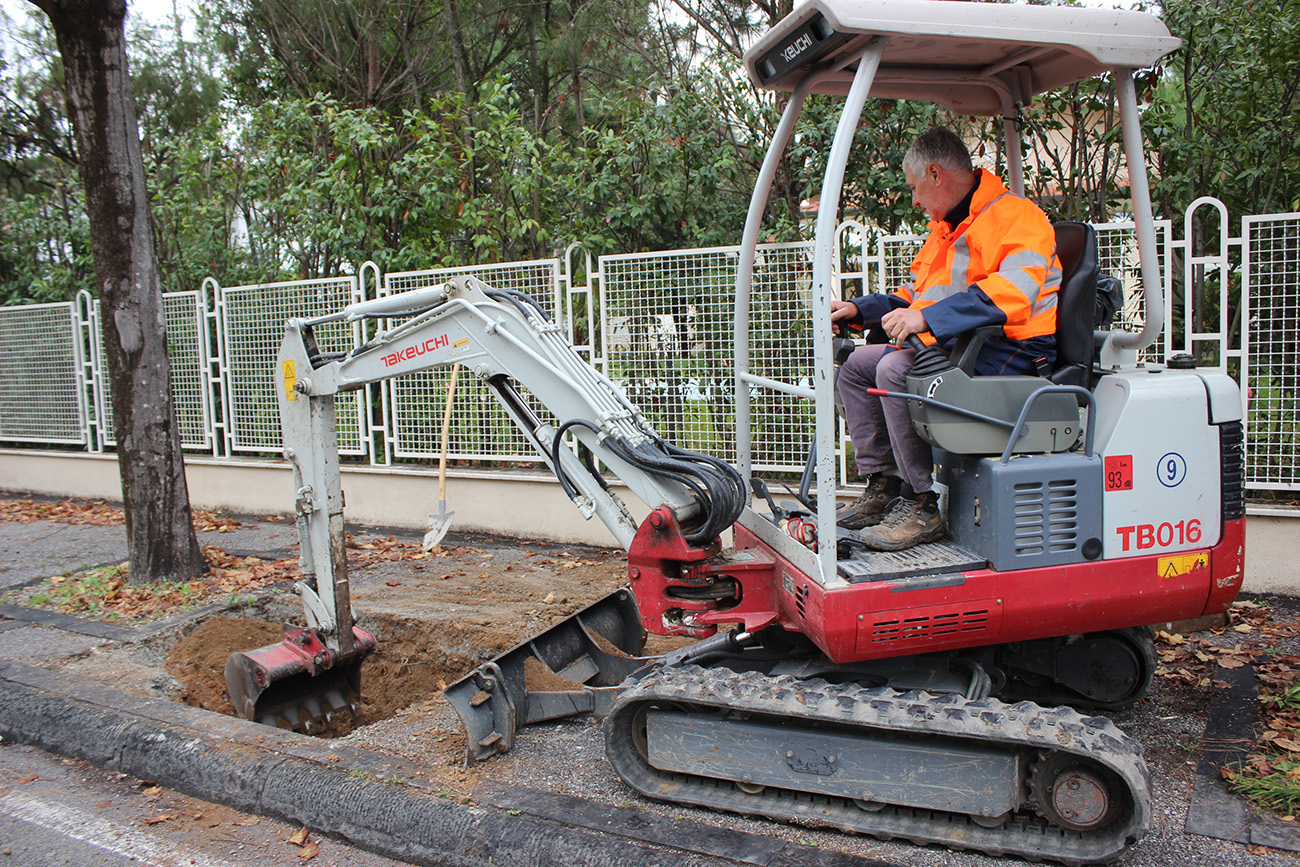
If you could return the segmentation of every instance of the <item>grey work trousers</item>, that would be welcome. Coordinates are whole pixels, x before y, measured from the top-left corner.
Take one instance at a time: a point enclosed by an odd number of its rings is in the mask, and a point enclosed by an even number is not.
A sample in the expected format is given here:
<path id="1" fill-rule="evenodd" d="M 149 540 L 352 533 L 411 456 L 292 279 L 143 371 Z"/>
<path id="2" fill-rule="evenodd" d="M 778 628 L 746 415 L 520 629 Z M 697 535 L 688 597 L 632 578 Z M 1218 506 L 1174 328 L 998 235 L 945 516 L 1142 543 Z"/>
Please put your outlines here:
<path id="1" fill-rule="evenodd" d="M 930 446 L 915 433 L 909 413 L 908 401 L 896 398 L 882 398 L 867 394 L 868 387 L 900 392 L 905 390 L 905 380 L 916 354 L 914 350 L 893 348 L 890 344 L 869 344 L 857 348 L 841 366 L 838 379 L 838 389 L 843 405 L 845 418 L 854 447 L 858 472 L 861 476 L 897 468 L 901 477 L 917 493 L 931 490 L 933 458 Z"/>

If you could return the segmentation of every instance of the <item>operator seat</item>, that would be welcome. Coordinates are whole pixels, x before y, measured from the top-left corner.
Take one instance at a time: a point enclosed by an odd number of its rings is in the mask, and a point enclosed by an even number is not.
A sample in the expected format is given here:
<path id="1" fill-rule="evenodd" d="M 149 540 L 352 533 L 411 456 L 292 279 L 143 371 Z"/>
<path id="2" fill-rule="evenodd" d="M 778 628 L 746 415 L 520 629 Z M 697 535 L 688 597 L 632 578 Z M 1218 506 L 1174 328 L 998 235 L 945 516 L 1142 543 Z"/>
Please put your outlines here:
<path id="1" fill-rule="evenodd" d="M 1058 385 L 1075 385 L 1090 389 L 1094 354 L 1093 336 L 1096 325 L 1097 290 L 1100 273 L 1095 229 L 1088 223 L 1066 221 L 1053 224 L 1058 257 L 1062 267 L 1062 281 L 1057 293 L 1056 359 L 1047 378 Z M 973 377 L 976 360 L 988 337 L 1002 333 L 1002 326 L 991 325 L 981 327 L 958 338 L 951 352 L 952 364 Z"/>
<path id="2" fill-rule="evenodd" d="M 1024 411 L 1024 432 L 1013 440 L 1014 453 L 1060 452 L 1072 448 L 1080 436 L 1079 406 L 1087 403 L 1086 395 L 1065 391 L 1036 394 L 1049 383 L 1091 390 L 1099 272 L 1095 231 L 1088 223 L 1064 222 L 1054 226 L 1063 279 L 1057 292 L 1056 359 L 1046 379 L 1035 376 L 974 376 L 975 361 L 987 338 L 1002 333 L 1002 326 L 984 326 L 960 337 L 947 360 L 940 355 L 927 361 L 928 350 L 920 351 L 907 379 L 907 392 L 1004 422 L 1009 429 Z M 946 452 L 957 455 L 999 454 L 1009 445 L 1006 429 L 939 406 L 915 403 L 908 407 L 914 426 L 921 438 Z"/>
<path id="3" fill-rule="evenodd" d="M 1054 224 L 1057 254 L 1062 266 L 1062 283 L 1057 293 L 1056 360 L 1048 377 L 1055 384 L 1080 386 L 1090 389 L 1094 352 L 1093 336 L 1096 323 L 1097 288 L 1100 273 L 1095 229 L 1090 224 L 1078 222 L 1060 222 Z"/>

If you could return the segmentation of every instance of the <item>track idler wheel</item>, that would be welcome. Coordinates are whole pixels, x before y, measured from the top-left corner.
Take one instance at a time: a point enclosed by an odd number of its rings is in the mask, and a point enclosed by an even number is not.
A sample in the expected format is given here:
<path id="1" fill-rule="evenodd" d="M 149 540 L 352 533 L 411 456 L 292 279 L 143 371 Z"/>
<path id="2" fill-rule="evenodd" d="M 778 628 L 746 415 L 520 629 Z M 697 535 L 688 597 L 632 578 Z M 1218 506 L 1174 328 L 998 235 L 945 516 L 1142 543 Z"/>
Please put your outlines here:
<path id="1" fill-rule="evenodd" d="M 1105 827 L 1118 818 L 1123 810 L 1122 788 L 1112 773 L 1077 756 L 1057 755 L 1040 762 L 1034 770 L 1031 785 L 1041 815 L 1058 825 L 1077 831 L 1094 831 Z"/>

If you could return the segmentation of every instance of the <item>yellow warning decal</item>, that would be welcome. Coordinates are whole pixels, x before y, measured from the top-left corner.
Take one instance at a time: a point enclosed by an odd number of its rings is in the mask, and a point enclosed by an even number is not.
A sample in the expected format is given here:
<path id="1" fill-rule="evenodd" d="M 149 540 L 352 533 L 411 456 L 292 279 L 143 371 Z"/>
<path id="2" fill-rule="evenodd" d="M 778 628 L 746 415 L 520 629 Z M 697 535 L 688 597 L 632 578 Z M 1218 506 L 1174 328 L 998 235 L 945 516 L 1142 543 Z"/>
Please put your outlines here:
<path id="1" fill-rule="evenodd" d="M 462 337 L 452 342 L 451 347 L 451 354 L 454 356 L 459 356 L 469 351 L 471 347 L 471 343 L 469 337 Z"/>
<path id="2" fill-rule="evenodd" d="M 1161 578 L 1172 578 L 1187 574 L 1195 570 L 1207 567 L 1209 562 L 1208 552 L 1194 552 L 1190 553 L 1163 557 L 1158 558 L 1158 571 Z"/>
<path id="3" fill-rule="evenodd" d="M 297 396 L 296 387 L 296 376 L 294 360 L 290 359 L 282 362 L 283 379 L 285 386 L 285 399 L 288 401 L 295 401 Z"/>

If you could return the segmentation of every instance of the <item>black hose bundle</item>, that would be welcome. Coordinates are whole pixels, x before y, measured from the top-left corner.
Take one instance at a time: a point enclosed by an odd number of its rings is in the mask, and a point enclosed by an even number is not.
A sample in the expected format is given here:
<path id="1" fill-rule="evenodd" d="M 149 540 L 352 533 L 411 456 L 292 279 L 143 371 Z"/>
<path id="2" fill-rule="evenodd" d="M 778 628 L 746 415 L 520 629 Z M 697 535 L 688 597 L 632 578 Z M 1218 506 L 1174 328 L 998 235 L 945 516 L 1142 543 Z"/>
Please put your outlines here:
<path id="1" fill-rule="evenodd" d="M 693 544 L 708 544 L 735 523 L 748 500 L 743 479 L 737 470 L 728 463 L 717 458 L 678 447 L 653 434 L 648 434 L 651 438 L 634 445 L 621 438 L 609 436 L 602 443 L 624 461 L 650 475 L 672 481 L 690 490 L 700 507 L 699 512 L 683 530 L 684 537 Z M 558 428 L 552 444 L 552 464 L 567 495 L 574 498 L 578 493 L 562 469 L 559 458 L 563 435 L 572 427 L 584 427 L 599 435 L 601 431 L 595 423 L 584 419 L 573 419 Z"/>

